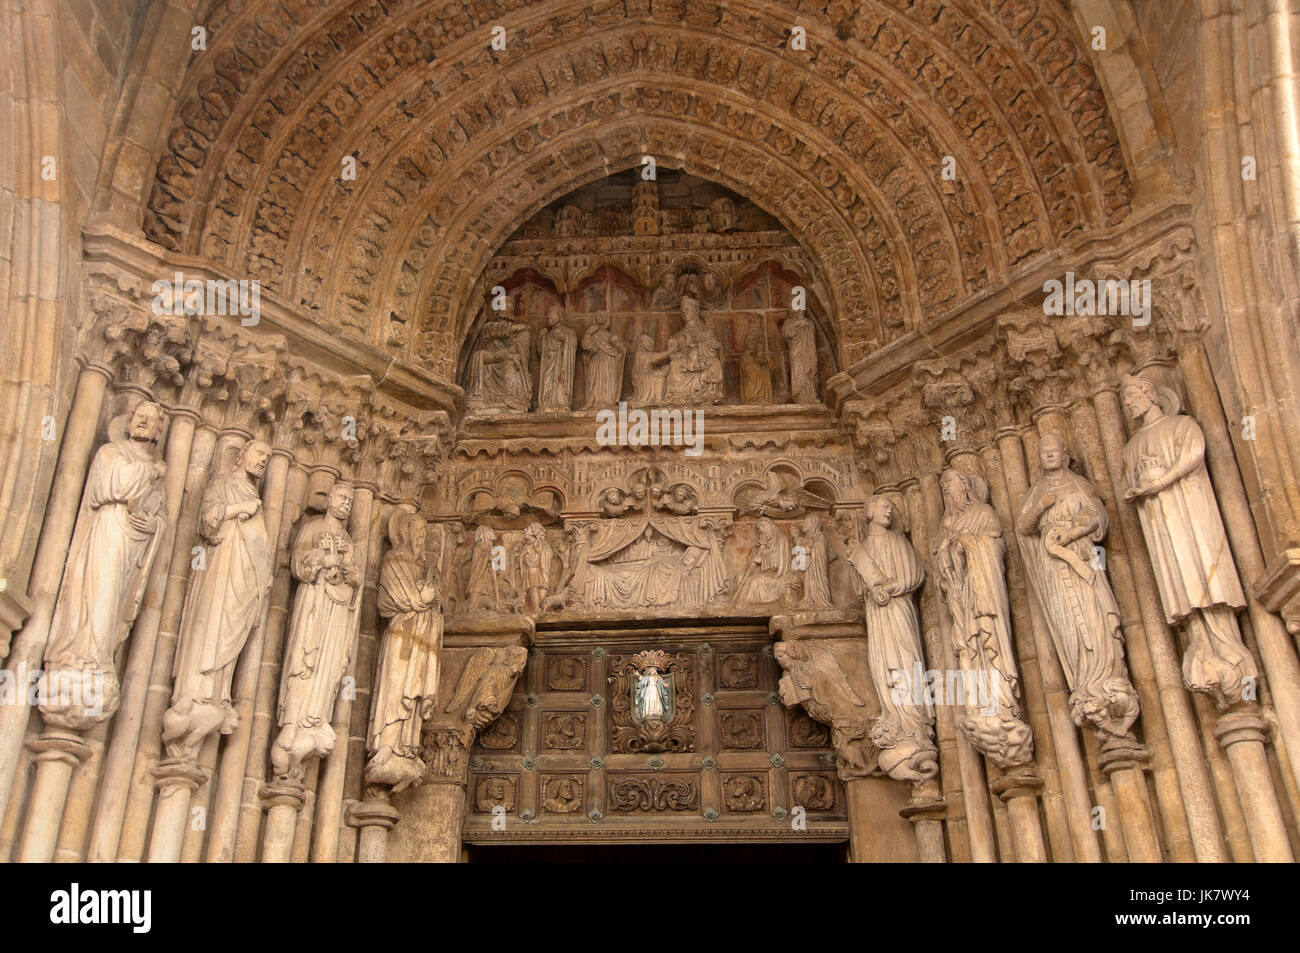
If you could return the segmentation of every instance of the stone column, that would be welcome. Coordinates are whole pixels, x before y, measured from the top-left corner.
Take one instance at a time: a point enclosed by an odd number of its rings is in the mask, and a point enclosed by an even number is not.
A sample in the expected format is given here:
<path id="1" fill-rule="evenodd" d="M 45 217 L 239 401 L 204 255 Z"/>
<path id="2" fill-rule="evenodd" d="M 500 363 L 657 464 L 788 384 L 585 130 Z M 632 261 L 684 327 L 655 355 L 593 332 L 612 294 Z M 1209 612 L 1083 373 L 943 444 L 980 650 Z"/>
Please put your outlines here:
<path id="1" fill-rule="evenodd" d="M 353 700 L 341 692 L 336 700 L 333 721 L 337 740 L 334 750 L 323 760 L 315 807 L 314 832 L 311 860 L 316 863 L 334 863 L 337 857 L 339 834 L 343 813 L 343 796 L 349 751 L 349 739 Z M 370 558 L 373 534 L 377 532 L 375 514 L 375 486 L 357 482 L 350 526 L 363 586 L 349 658 L 349 665 L 344 679 L 352 678 L 354 692 L 357 680 L 357 645 L 362 624 L 372 626 L 375 613 Z"/>
<path id="2" fill-rule="evenodd" d="M 1158 863 L 1163 860 L 1155 829 L 1155 821 L 1149 801 L 1144 773 L 1151 756 L 1149 749 L 1141 745 L 1104 748 L 1099 757 L 1099 766 L 1111 783 L 1119 806 L 1125 846 L 1129 861 L 1139 863 Z"/>
<path id="3" fill-rule="evenodd" d="M 424 722 L 423 739 L 427 774 L 423 783 L 393 795 L 392 804 L 403 820 L 387 838 L 387 857 L 396 862 L 459 863 L 463 856 L 462 838 L 469 771 L 469 751 L 477 734 L 504 711 L 519 675 L 523 672 L 534 633 L 532 618 L 518 615 L 461 617 L 445 631 L 441 659 L 442 670 L 432 716 Z M 463 707 L 449 705 L 461 698 L 467 699 Z"/>
<path id="4" fill-rule="evenodd" d="M 191 759 L 169 758 L 157 763 L 152 772 L 157 781 L 158 794 L 148 857 L 150 863 L 175 863 L 179 861 L 193 792 L 208 778 L 208 773 Z"/>
<path id="5" fill-rule="evenodd" d="M 1272 778 L 1265 751 L 1267 724 L 1260 715 L 1256 705 L 1234 708 L 1219 717 L 1214 729 L 1214 735 L 1228 755 L 1244 812 L 1251 843 L 1257 862 L 1294 862 L 1285 822 L 1272 784 Z"/>
<path id="6" fill-rule="evenodd" d="M 943 824 L 946 813 L 946 805 L 938 783 L 933 779 L 920 785 L 914 785 L 910 802 L 898 813 L 913 825 L 916 840 L 919 861 L 925 863 L 944 863 L 948 860 L 944 841 Z"/>
<path id="7" fill-rule="evenodd" d="M 1267 569 L 1245 489 L 1236 461 L 1236 456 L 1228 425 L 1203 345 L 1196 343 L 1183 348 L 1179 355 L 1191 413 L 1201 422 L 1206 442 L 1206 462 L 1214 481 L 1232 550 L 1244 579 L 1258 586 L 1266 581 Z M 1285 746 L 1295 782 L 1300 786 L 1300 660 L 1281 619 L 1268 610 L 1282 607 L 1263 605 L 1247 585 L 1248 612 L 1268 681 L 1277 718 L 1277 732 Z"/>
<path id="8" fill-rule="evenodd" d="M 361 863 L 382 863 L 386 861 L 388 835 L 399 819 L 398 813 L 391 803 L 386 789 L 378 787 L 367 800 L 351 805 L 347 813 L 347 823 L 360 830 L 356 862 Z M 463 816 L 463 806 L 459 816 Z"/>
<path id="9" fill-rule="evenodd" d="M 1175 766 L 1196 858 L 1200 862 L 1224 862 L 1228 860 L 1204 755 L 1199 744 L 1190 703 L 1183 685 L 1180 664 L 1172 633 L 1165 623 L 1154 578 L 1148 560 L 1134 557 L 1130 562 L 1143 625 L 1160 694 L 1161 708 L 1168 730 Z M 1110 486 L 1122 486 L 1122 454 L 1125 432 L 1118 396 L 1107 386 L 1092 393 L 1092 402 Z M 1142 534 L 1133 507 L 1115 502 L 1125 552 L 1140 554 Z"/>
<path id="10" fill-rule="evenodd" d="M 236 668 L 232 690 L 232 702 L 239 716 L 239 724 L 222 747 L 212 806 L 206 856 L 207 862 L 227 862 L 232 861 L 240 801 L 253 733 L 253 702 L 275 598 L 273 590 L 260 621 L 253 631 Z M 278 570 L 284 548 L 285 509 L 292 455 L 284 449 L 274 449 L 264 479 L 262 497 L 268 537 L 275 549 L 273 572 Z"/>
<path id="11" fill-rule="evenodd" d="M 978 863 L 993 863 L 997 861 L 997 844 L 993 819 L 993 811 L 981 756 L 961 732 L 957 731 L 954 736 L 972 860 Z M 919 480 L 925 527 L 913 526 L 914 544 L 919 552 L 930 553 L 942 520 L 943 505 L 938 472 L 927 472 Z M 928 624 L 922 630 L 935 626 L 947 633 L 946 621 L 939 620 L 946 612 L 937 602 L 937 584 L 930 578 L 926 587 Z M 940 638 L 940 657 L 929 659 L 932 666 L 952 673 L 957 667 L 949 639 Z"/>
<path id="12" fill-rule="evenodd" d="M 468 775 L 468 755 L 462 741 L 451 733 L 434 733 L 426 736 L 430 762 L 442 762 L 449 770 L 434 773 L 419 787 L 410 789 L 397 796 L 401 813 L 411 818 L 419 817 L 421 823 L 404 825 L 398 828 L 404 836 L 396 841 L 390 836 L 386 837 L 386 848 L 394 861 L 432 863 L 459 863 L 463 859 L 462 834 L 465 812 Z"/>
<path id="13" fill-rule="evenodd" d="M 1099 862 L 1103 859 L 1096 833 L 1091 826 L 1092 801 L 1088 791 L 1087 774 L 1077 731 L 1070 714 L 1068 700 L 1069 690 L 1039 606 L 1025 593 L 1032 637 L 1046 696 L 1049 731 L 1055 751 L 1074 859 L 1080 862 Z M 1012 511 L 1018 513 L 1028 493 L 1029 482 L 1020 435 L 1011 431 L 1002 431 L 997 439 Z"/>
<path id="14" fill-rule="evenodd" d="M 939 784 L 924 784 L 925 789 L 937 788 L 925 796 L 914 790 L 913 801 L 925 806 L 912 816 L 913 804 L 902 815 L 914 824 L 919 839 L 932 819 L 947 827 L 954 862 L 969 862 L 971 858 L 970 839 L 962 788 L 962 773 L 959 765 L 957 729 L 953 711 L 949 706 L 940 705 L 935 708 L 935 732 L 940 764 Z M 926 512 L 926 501 L 931 498 L 923 493 L 922 486 L 929 486 L 929 493 L 936 488 L 937 474 L 928 473 L 907 487 L 909 517 L 915 543 L 919 548 L 928 550 L 930 534 Z M 929 623 L 940 610 L 936 591 L 930 586 L 922 586 L 919 601 L 924 646 L 927 657 L 935 663 L 946 657 L 940 627 Z"/>
<path id="15" fill-rule="evenodd" d="M 25 863 L 47 863 L 52 861 L 73 772 L 77 766 L 89 753 L 89 747 L 75 731 L 57 728 L 44 732 L 29 745 L 37 769 L 30 793 L 29 805 L 16 860 Z"/>
<path id="16" fill-rule="evenodd" d="M 306 801 L 306 789 L 301 782 L 287 780 L 267 783 L 259 794 L 268 813 L 263 837 L 261 863 L 287 863 L 291 861 L 298 817 Z"/>
<path id="17" fill-rule="evenodd" d="M 234 836 L 232 861 L 245 863 L 257 860 L 258 834 L 263 812 L 259 793 L 264 785 L 265 768 L 274 724 L 282 653 L 291 602 L 292 580 L 288 567 L 288 551 L 295 524 L 305 505 L 309 482 L 308 471 L 298 466 L 289 472 L 276 559 L 276 571 L 261 657 L 255 671 L 256 685 L 252 716 L 248 721 L 249 741 Z M 229 837 L 213 841 L 216 849 L 224 850 Z"/>
<path id="18" fill-rule="evenodd" d="M 1144 623 L 1129 549 L 1119 520 L 1113 520 L 1108 542 L 1108 563 L 1113 592 L 1122 614 L 1126 654 L 1131 678 L 1141 700 L 1143 740 L 1151 755 L 1140 762 L 1152 775 L 1159 818 L 1163 821 L 1162 846 L 1172 861 L 1189 862 L 1196 856 L 1179 785 L 1173 751 L 1151 641 Z M 1102 499 L 1111 501 L 1107 513 L 1117 513 L 1117 496 L 1111 483 L 1095 411 L 1090 403 L 1081 402 L 1073 408 L 1070 421 L 1086 466 Z"/>
<path id="19" fill-rule="evenodd" d="M 56 602 L 94 446 L 110 369 L 89 363 L 81 370 L 65 428 L 57 465 L 31 573 L 32 612 L 13 644 L 9 659 L 9 669 L 19 677 L 18 684 L 27 685 L 26 675 L 40 670 Z M 14 704 L 0 706 L 0 816 L 4 815 L 14 787 L 30 711 L 26 692 L 20 692 Z"/>
<path id="20" fill-rule="evenodd" d="M 1019 863 L 1044 863 L 1048 859 L 1038 815 L 1038 798 L 1044 782 L 1031 771 L 1021 773 L 1011 773 L 1003 774 L 994 780 L 991 786 L 994 793 L 1005 802 L 1012 821 L 1012 832 L 1015 851 L 1015 861 Z"/>
<path id="21" fill-rule="evenodd" d="M 229 452 L 249 439 L 248 431 L 227 430 L 219 434 L 206 425 L 197 433 L 173 551 L 167 588 L 162 608 L 155 650 L 151 659 L 148 690 L 141 718 L 139 739 L 134 752 L 131 779 L 118 846 L 117 860 L 136 861 L 144 859 L 148 848 L 149 823 L 157 782 L 153 769 L 161 759 L 162 720 L 171 698 L 173 660 L 192 567 L 193 549 L 199 543 L 198 526 L 202 497 L 211 476 L 222 464 Z"/>
<path id="22" fill-rule="evenodd" d="M 1031 796 L 1042 803 L 1047 838 L 1054 860 L 1065 862 L 1073 860 L 1074 854 L 1056 755 L 1056 742 L 1051 729 L 1045 680 L 1033 632 L 1034 623 L 1018 548 L 1010 537 L 1006 565 L 1008 595 L 1013 623 L 1013 636 L 1020 667 L 1025 715 L 1034 732 L 1034 772 L 999 777 L 992 788 L 1000 798 L 1007 791 L 1012 801 Z M 1017 483 L 1016 493 L 1011 492 L 1014 478 L 1007 474 L 1008 466 L 1025 467 L 1017 429 L 1008 425 L 996 434 L 996 445 L 983 450 L 984 468 L 989 477 L 991 502 L 1008 533 L 1014 533 L 1015 517 L 1024 501 L 1025 487 Z M 1009 465 L 1003 459 L 1007 451 L 1019 456 Z M 1012 813 L 1012 803 L 1007 801 L 1008 811 Z"/>
<path id="23" fill-rule="evenodd" d="M 94 863 L 115 861 L 129 791 L 131 769 L 140 735 L 150 671 L 167 587 L 172 575 L 182 534 L 178 530 L 174 537 L 170 559 L 155 559 L 140 613 L 133 630 L 122 680 L 121 703 L 114 722 L 113 735 L 104 759 L 86 859 Z M 169 411 L 171 418 L 166 447 L 167 472 L 164 481 L 170 526 L 179 527 L 183 498 L 190 475 L 190 465 L 198 418 L 192 411 L 177 408 Z M 200 470 L 207 468 L 206 453 L 211 451 L 211 444 L 199 444 Z"/>

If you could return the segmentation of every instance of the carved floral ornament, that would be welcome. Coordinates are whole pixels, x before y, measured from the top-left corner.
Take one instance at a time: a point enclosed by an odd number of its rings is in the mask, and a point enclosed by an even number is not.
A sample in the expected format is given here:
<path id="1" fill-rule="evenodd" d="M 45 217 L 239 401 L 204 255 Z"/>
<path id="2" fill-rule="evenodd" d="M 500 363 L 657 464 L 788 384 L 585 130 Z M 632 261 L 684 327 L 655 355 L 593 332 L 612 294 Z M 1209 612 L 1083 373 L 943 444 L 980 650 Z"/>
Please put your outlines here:
<path id="1" fill-rule="evenodd" d="M 904 12 L 871 4 L 851 18 L 801 9 L 810 36 L 807 59 L 793 59 L 781 46 L 794 13 L 769 4 L 703 8 L 629 0 L 611 7 L 576 3 L 524 9 L 513 23 L 505 56 L 494 61 L 478 35 L 489 27 L 471 10 L 445 22 L 425 3 L 366 4 L 331 17 L 315 10 L 217 7 L 207 21 L 212 46 L 187 74 L 167 148 L 158 160 L 145 231 L 157 242 L 247 271 L 359 336 L 381 337 L 364 315 L 400 315 L 412 353 L 461 307 L 488 254 L 504 237 L 492 223 L 517 222 L 601 168 L 633 166 L 644 151 L 690 156 L 700 175 L 762 185 L 754 198 L 777 211 L 806 248 L 818 249 L 816 269 L 834 292 L 851 362 L 862 342 L 894 335 L 920 318 L 911 308 L 937 306 L 1067 235 L 1123 219 L 1129 204 L 1129 184 L 1100 90 L 1072 24 L 1054 7 L 990 3 L 988 12 L 929 2 Z M 937 188 L 933 176 L 951 143 L 961 140 L 958 180 Z M 284 54 L 279 72 L 250 83 L 274 52 Z M 347 180 L 337 174 L 344 156 L 357 158 L 359 175 Z M 1041 71 L 1048 81 L 1035 89 L 1023 86 L 1022 69 Z M 751 100 L 742 112 L 724 101 L 738 89 Z M 201 232 L 192 225 L 197 207 L 213 210 Z M 650 77 L 677 73 L 683 84 L 655 83 Z M 544 161 L 535 152 L 543 141 L 558 148 Z M 851 67 L 855 58 L 875 65 L 868 75 Z M 951 128 L 980 130 L 971 137 L 953 136 Z"/>

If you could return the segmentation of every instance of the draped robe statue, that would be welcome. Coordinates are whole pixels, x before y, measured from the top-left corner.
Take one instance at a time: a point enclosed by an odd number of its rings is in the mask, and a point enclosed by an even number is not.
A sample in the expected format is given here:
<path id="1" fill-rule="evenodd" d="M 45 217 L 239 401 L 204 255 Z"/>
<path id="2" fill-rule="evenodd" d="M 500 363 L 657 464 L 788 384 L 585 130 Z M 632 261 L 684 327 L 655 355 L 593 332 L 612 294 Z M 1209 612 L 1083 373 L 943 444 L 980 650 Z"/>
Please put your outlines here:
<path id="1" fill-rule="evenodd" d="M 626 344 L 611 331 L 609 315 L 600 313 L 582 335 L 582 345 L 585 357 L 586 398 L 582 410 L 596 410 L 616 408 L 622 393 L 623 373 Z"/>
<path id="2" fill-rule="evenodd" d="M 795 582 L 791 572 L 792 566 L 789 543 L 772 520 L 764 518 L 756 522 L 757 539 L 750 555 L 749 565 L 737 583 L 732 602 L 738 605 L 763 605 L 782 602 Z"/>
<path id="3" fill-rule="evenodd" d="M 802 548 L 803 565 L 802 570 L 804 592 L 802 606 L 809 608 L 828 608 L 832 606 L 829 578 L 830 549 L 822 528 L 822 517 L 818 514 L 810 514 L 804 518 L 796 532 L 795 543 Z M 800 568 L 796 561 L 795 568 Z"/>
<path id="4" fill-rule="evenodd" d="M 252 629 L 260 623 L 271 585 L 273 548 L 268 538 L 257 486 L 272 450 L 262 441 L 249 441 L 242 450 L 233 469 L 211 480 L 202 497 L 198 529 L 206 545 L 204 568 L 192 574 L 181 623 L 173 669 L 174 680 L 171 705 L 163 717 L 163 738 L 169 757 L 196 759 L 201 744 L 214 730 L 229 735 L 239 723 L 230 697 L 234 667 Z"/>
<path id="5" fill-rule="evenodd" d="M 649 335 L 643 334 L 637 338 L 631 374 L 634 394 L 630 402 L 635 405 L 655 405 L 663 402 L 668 366 L 659 366 L 668 353 L 654 350 L 654 343 Z"/>
<path id="6" fill-rule="evenodd" d="M 1069 457 L 1063 437 L 1049 430 L 1039 440 L 1042 476 L 1031 488 L 1017 520 L 1018 541 L 1031 587 L 1035 592 L 1069 687 L 1072 718 L 1077 725 L 1091 722 L 1104 744 L 1126 737 L 1139 712 L 1139 701 L 1125 666 L 1120 612 L 1104 570 L 1104 563 L 1095 554 L 1108 529 L 1107 511 L 1089 481 L 1068 469 Z"/>
<path id="7" fill-rule="evenodd" d="M 667 402 L 689 406 L 717 404 L 723 400 L 721 346 L 716 336 L 701 319 L 699 301 L 687 295 L 680 300 L 684 327 L 669 338 L 668 357 L 669 367 L 666 379 L 664 397 Z"/>
<path id="8" fill-rule="evenodd" d="M 367 744 L 368 762 L 364 773 L 367 783 L 386 785 L 396 792 L 419 782 L 424 775 L 421 734 L 424 721 L 431 713 L 438 687 L 443 626 L 442 601 L 436 566 L 430 566 L 425 556 L 426 524 L 418 515 L 399 508 L 389 521 L 389 536 L 393 546 L 381 563 L 377 599 L 378 614 L 389 620 L 384 633 L 375 681 Z"/>
<path id="9" fill-rule="evenodd" d="M 882 710 L 869 732 L 871 740 L 880 750 L 880 768 L 891 777 L 919 783 L 937 773 L 937 752 L 933 738 L 933 708 L 916 676 L 925 669 L 917 612 L 912 595 L 924 581 L 924 570 L 911 544 L 896 525 L 900 516 L 890 497 L 877 495 L 868 501 L 864 509 L 868 524 L 866 537 L 851 550 L 849 559 L 858 576 L 864 597 L 864 617 L 868 643 L 868 662 Z"/>
<path id="10" fill-rule="evenodd" d="M 524 597 L 527 610 L 534 613 L 540 612 L 550 591 L 553 559 L 553 550 L 546 538 L 544 529 L 540 523 L 534 522 L 525 527 L 523 540 L 519 550 L 519 591 Z"/>
<path id="11" fill-rule="evenodd" d="M 467 390 L 468 402 L 476 410 L 497 408 L 520 413 L 528 411 L 532 393 L 532 383 L 529 368 L 529 328 L 508 319 L 489 320 L 484 326 L 480 344 L 472 356 Z"/>
<path id="12" fill-rule="evenodd" d="M 960 672 L 966 680 L 958 697 L 965 710 L 960 726 L 969 741 L 1001 768 L 1024 764 L 1032 758 L 1032 731 L 1021 717 L 1019 679 L 1012 646 L 1010 607 L 1004 572 L 1005 545 L 1000 523 L 988 500 L 988 485 L 980 478 L 952 468 L 944 473 L 940 482 L 945 503 L 942 538 L 935 552 L 936 579 L 952 619 L 951 640 Z"/>
<path id="13" fill-rule="evenodd" d="M 165 428 L 165 416 L 157 403 L 141 402 L 126 419 L 117 418 L 110 428 L 110 441 L 98 450 L 90 467 L 44 654 L 45 677 L 38 704 L 47 724 L 81 731 L 112 717 L 120 702 L 115 653 L 127 636 L 139 610 L 147 579 L 166 525 L 162 480 L 166 468 L 155 453 Z"/>
<path id="14" fill-rule="evenodd" d="M 552 307 L 548 313 L 548 328 L 541 337 L 541 355 L 539 377 L 538 410 L 570 412 L 572 406 L 572 400 L 577 342 L 577 336 L 575 331 L 561 323 L 562 313 L 559 308 Z"/>
<path id="15" fill-rule="evenodd" d="M 1186 628 L 1188 646 L 1183 659 L 1183 679 L 1189 690 L 1210 694 L 1221 711 L 1243 700 L 1243 683 L 1257 680 L 1256 664 L 1242 641 L 1235 612 L 1247 605 L 1206 466 L 1204 434 L 1194 418 L 1180 413 L 1176 394 L 1141 375 L 1125 379 L 1122 394 L 1127 411 L 1140 424 L 1124 448 L 1125 499 L 1136 504 L 1168 624 Z"/>
<path id="16" fill-rule="evenodd" d="M 814 325 L 804 312 L 795 312 L 783 325 L 781 331 L 788 344 L 791 381 L 791 399 L 794 404 L 817 403 L 817 357 Z"/>
<path id="17" fill-rule="evenodd" d="M 489 526 L 479 526 L 475 533 L 470 564 L 470 574 L 466 589 L 466 611 L 470 613 L 481 610 L 493 612 L 510 612 L 517 608 L 514 588 L 509 580 L 504 559 L 498 564 L 494 555 L 499 540 L 496 534 Z"/>
<path id="18" fill-rule="evenodd" d="M 762 348 L 762 339 L 758 332 L 751 332 L 746 336 L 744 350 L 738 361 L 740 402 L 744 404 L 772 404 L 773 396 L 771 369 L 771 362 L 766 351 Z"/>
<path id="19" fill-rule="evenodd" d="M 330 490 L 327 513 L 307 519 L 298 531 L 292 547 L 290 570 L 298 585 L 286 645 L 278 710 L 279 731 L 271 755 L 276 777 L 301 779 L 306 758 L 327 756 L 337 741 L 331 722 L 336 696 L 349 660 L 359 606 L 360 573 L 353 556 L 353 542 L 345 527 L 355 493 L 350 485 L 336 482 Z"/>
<path id="20" fill-rule="evenodd" d="M 668 686 L 656 668 L 650 665 L 637 676 L 634 691 L 634 704 L 636 713 L 641 721 L 663 721 L 671 703 L 668 692 Z"/>

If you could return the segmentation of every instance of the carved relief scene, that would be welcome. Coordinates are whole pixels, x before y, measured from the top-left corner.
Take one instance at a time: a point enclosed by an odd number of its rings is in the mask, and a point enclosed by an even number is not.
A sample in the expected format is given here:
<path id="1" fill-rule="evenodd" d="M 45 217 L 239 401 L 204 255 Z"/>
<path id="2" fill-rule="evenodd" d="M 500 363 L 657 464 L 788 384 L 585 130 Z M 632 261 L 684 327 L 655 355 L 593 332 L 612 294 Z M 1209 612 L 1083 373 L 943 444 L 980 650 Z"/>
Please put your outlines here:
<path id="1" fill-rule="evenodd" d="M 839 370 L 838 348 L 823 306 L 811 288 L 809 264 L 799 245 L 775 218 L 729 190 L 687 174 L 663 168 L 649 181 L 635 168 L 584 187 L 543 209 L 503 244 L 480 278 L 490 293 L 469 326 L 459 374 L 471 415 L 593 413 L 625 401 L 633 407 L 683 407 L 820 403 L 825 381 Z"/>

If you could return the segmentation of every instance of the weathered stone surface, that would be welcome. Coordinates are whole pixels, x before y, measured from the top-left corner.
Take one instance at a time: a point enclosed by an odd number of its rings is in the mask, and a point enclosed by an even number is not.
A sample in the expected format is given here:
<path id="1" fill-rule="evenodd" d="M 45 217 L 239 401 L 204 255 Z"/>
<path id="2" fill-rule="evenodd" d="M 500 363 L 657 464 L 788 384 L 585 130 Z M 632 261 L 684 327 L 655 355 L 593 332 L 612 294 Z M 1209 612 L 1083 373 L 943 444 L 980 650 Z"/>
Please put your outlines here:
<path id="1" fill-rule="evenodd" d="M 455 861 L 498 844 L 847 842 L 852 860 L 1292 860 L 1300 764 L 1300 452 L 1297 197 L 1293 18 L 1209 7 L 1162 19 L 1147 4 L 986 0 L 824 2 L 224 0 L 215 3 L 36 0 L 0 14 L 0 260 L 0 645 L 12 674 L 45 668 L 104 681 L 99 707 L 54 697 L 0 707 L 0 859 Z M 142 451 L 110 424 L 140 406 L 157 451 Z"/>

